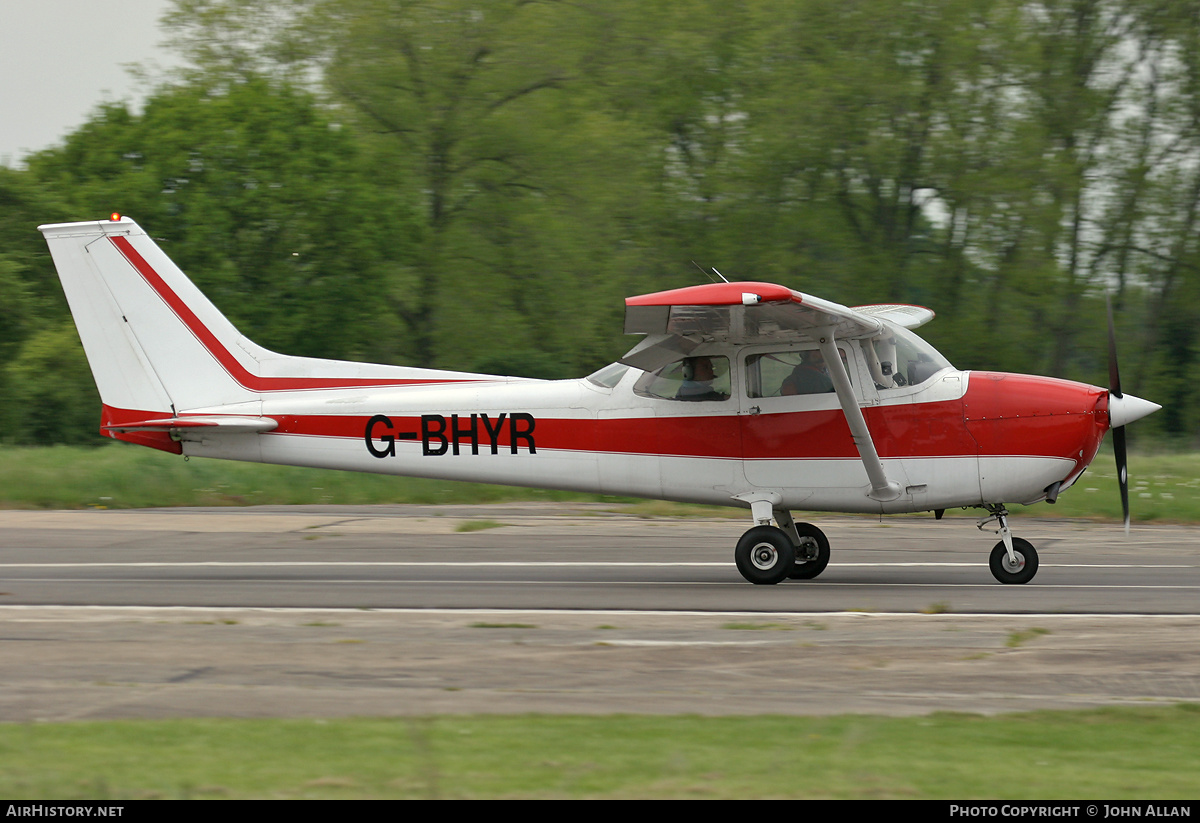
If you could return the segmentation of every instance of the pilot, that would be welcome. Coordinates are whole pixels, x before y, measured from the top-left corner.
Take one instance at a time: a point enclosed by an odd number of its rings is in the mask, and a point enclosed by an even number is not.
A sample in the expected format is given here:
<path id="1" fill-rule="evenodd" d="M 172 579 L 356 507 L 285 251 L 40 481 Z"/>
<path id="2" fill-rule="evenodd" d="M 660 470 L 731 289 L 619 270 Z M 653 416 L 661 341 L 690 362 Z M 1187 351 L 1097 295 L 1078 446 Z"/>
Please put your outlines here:
<path id="1" fill-rule="evenodd" d="M 723 400 L 727 399 L 727 395 L 716 390 L 713 385 L 716 375 L 711 359 L 704 356 L 685 358 L 682 365 L 683 380 L 674 399 L 686 401 L 702 401 Z"/>
<path id="2" fill-rule="evenodd" d="M 793 395 L 826 393 L 834 391 L 834 385 L 828 373 L 827 365 L 820 350 L 815 349 L 804 353 L 802 361 L 782 383 L 780 389 L 780 395 Z"/>

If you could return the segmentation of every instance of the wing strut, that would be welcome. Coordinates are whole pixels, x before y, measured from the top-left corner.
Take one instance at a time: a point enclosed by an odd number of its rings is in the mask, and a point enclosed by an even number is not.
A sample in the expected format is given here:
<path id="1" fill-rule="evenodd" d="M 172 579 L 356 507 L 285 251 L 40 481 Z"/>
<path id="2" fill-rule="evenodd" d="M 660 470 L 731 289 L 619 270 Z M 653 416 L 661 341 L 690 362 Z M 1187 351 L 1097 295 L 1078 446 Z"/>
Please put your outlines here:
<path id="1" fill-rule="evenodd" d="M 825 329 L 818 337 L 818 342 L 855 444 L 871 484 L 870 498 L 882 502 L 897 499 L 901 493 L 899 484 L 888 480 L 837 347 L 831 330 Z"/>

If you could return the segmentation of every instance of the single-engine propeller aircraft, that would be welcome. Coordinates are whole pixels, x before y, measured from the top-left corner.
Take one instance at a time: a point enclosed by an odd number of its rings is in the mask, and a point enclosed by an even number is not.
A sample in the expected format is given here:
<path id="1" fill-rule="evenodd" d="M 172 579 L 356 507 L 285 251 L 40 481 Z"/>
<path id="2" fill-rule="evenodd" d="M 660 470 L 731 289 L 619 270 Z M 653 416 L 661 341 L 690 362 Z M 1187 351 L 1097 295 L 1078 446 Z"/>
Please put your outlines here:
<path id="1" fill-rule="evenodd" d="M 102 435 L 176 454 L 549 488 L 746 507 L 754 523 L 735 546 L 735 564 L 745 578 L 756 585 L 818 577 L 829 562 L 830 546 L 820 528 L 793 520 L 791 510 L 874 513 L 936 512 L 953 507 L 982 507 L 1002 538 L 989 555 L 991 572 L 1001 583 L 1025 583 L 1035 576 L 1039 559 L 1032 544 L 1011 534 L 1005 504 L 1051 501 L 1076 481 L 1095 456 L 1106 431 L 1113 429 L 1128 528 L 1124 426 L 1161 407 L 1121 392 L 1110 326 L 1110 389 L 1048 377 L 958 370 L 912 331 L 935 316 L 928 308 L 902 305 L 843 306 L 777 285 L 758 282 L 719 282 L 627 298 L 625 332 L 645 336 L 622 360 L 581 379 L 552 381 L 286 356 L 260 348 L 241 334 L 134 221 L 114 214 L 109 220 L 42 226 L 102 399 Z"/>

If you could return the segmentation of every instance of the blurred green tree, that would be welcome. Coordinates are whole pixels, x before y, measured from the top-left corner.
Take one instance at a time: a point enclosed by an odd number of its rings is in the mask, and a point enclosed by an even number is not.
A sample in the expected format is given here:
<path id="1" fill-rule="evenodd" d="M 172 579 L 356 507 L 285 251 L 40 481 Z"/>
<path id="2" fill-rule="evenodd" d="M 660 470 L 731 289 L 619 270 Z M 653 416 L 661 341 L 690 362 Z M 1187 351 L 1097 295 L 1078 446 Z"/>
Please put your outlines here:
<path id="1" fill-rule="evenodd" d="M 98 432 L 101 404 L 73 323 L 66 319 L 55 325 L 47 325 L 27 337 L 17 355 L 3 365 L 3 381 L 7 388 L 3 412 L 7 440 L 18 444 L 39 445 L 62 443 L 96 445 L 102 441 Z"/>
<path id="2" fill-rule="evenodd" d="M 68 196 L 79 215 L 103 216 L 115 211 L 130 214 L 155 235 L 173 258 L 237 326 L 259 344 L 291 354 L 391 362 L 407 354 L 387 302 L 386 270 L 404 264 L 414 251 L 413 228 L 403 203 L 390 192 L 375 185 L 351 134 L 309 94 L 263 77 L 244 78 L 163 88 L 148 100 L 140 115 L 119 104 L 104 105 L 60 146 L 29 157 L 28 173 Z"/>

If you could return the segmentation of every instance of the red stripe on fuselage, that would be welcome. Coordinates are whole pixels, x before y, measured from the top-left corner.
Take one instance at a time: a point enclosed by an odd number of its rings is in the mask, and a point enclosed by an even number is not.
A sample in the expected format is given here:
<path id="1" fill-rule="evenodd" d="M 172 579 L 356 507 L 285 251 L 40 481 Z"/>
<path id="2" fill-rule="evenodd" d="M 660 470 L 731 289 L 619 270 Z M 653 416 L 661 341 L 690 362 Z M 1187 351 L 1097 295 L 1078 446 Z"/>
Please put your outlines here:
<path id="1" fill-rule="evenodd" d="M 250 391 L 284 391 L 365 387 L 402 386 L 472 382 L 468 380 L 434 379 L 286 377 L 264 377 L 249 372 L 192 311 L 132 245 L 125 236 L 110 236 L 110 240 L 117 249 L 184 324 L 204 347 L 237 383 Z"/>
<path id="2" fill-rule="evenodd" d="M 536 449 L 726 459 L 857 459 L 859 455 L 841 412 L 837 410 L 746 416 L 738 415 L 599 419 L 541 417 L 534 409 Z M 946 402 L 872 410 L 889 430 L 906 435 L 876 441 L 882 456 L 891 457 L 976 455 L 976 448 L 963 426 L 960 402 Z M 269 415 L 280 424 L 264 436 L 293 435 L 363 439 L 370 416 L 348 415 Z M 389 414 L 392 426 L 375 426 L 373 437 L 405 433 L 417 435 L 403 439 L 419 441 L 422 430 L 421 415 Z M 480 419 L 475 428 L 480 453 L 487 453 L 492 441 Z M 507 425 L 499 433 L 496 444 L 506 450 L 510 444 Z M 458 429 L 470 429 L 470 413 L 458 413 Z M 444 414 L 447 432 L 453 427 L 450 413 Z M 494 427 L 499 412 L 487 412 Z M 460 445 L 469 446 L 469 437 L 459 436 Z"/>

